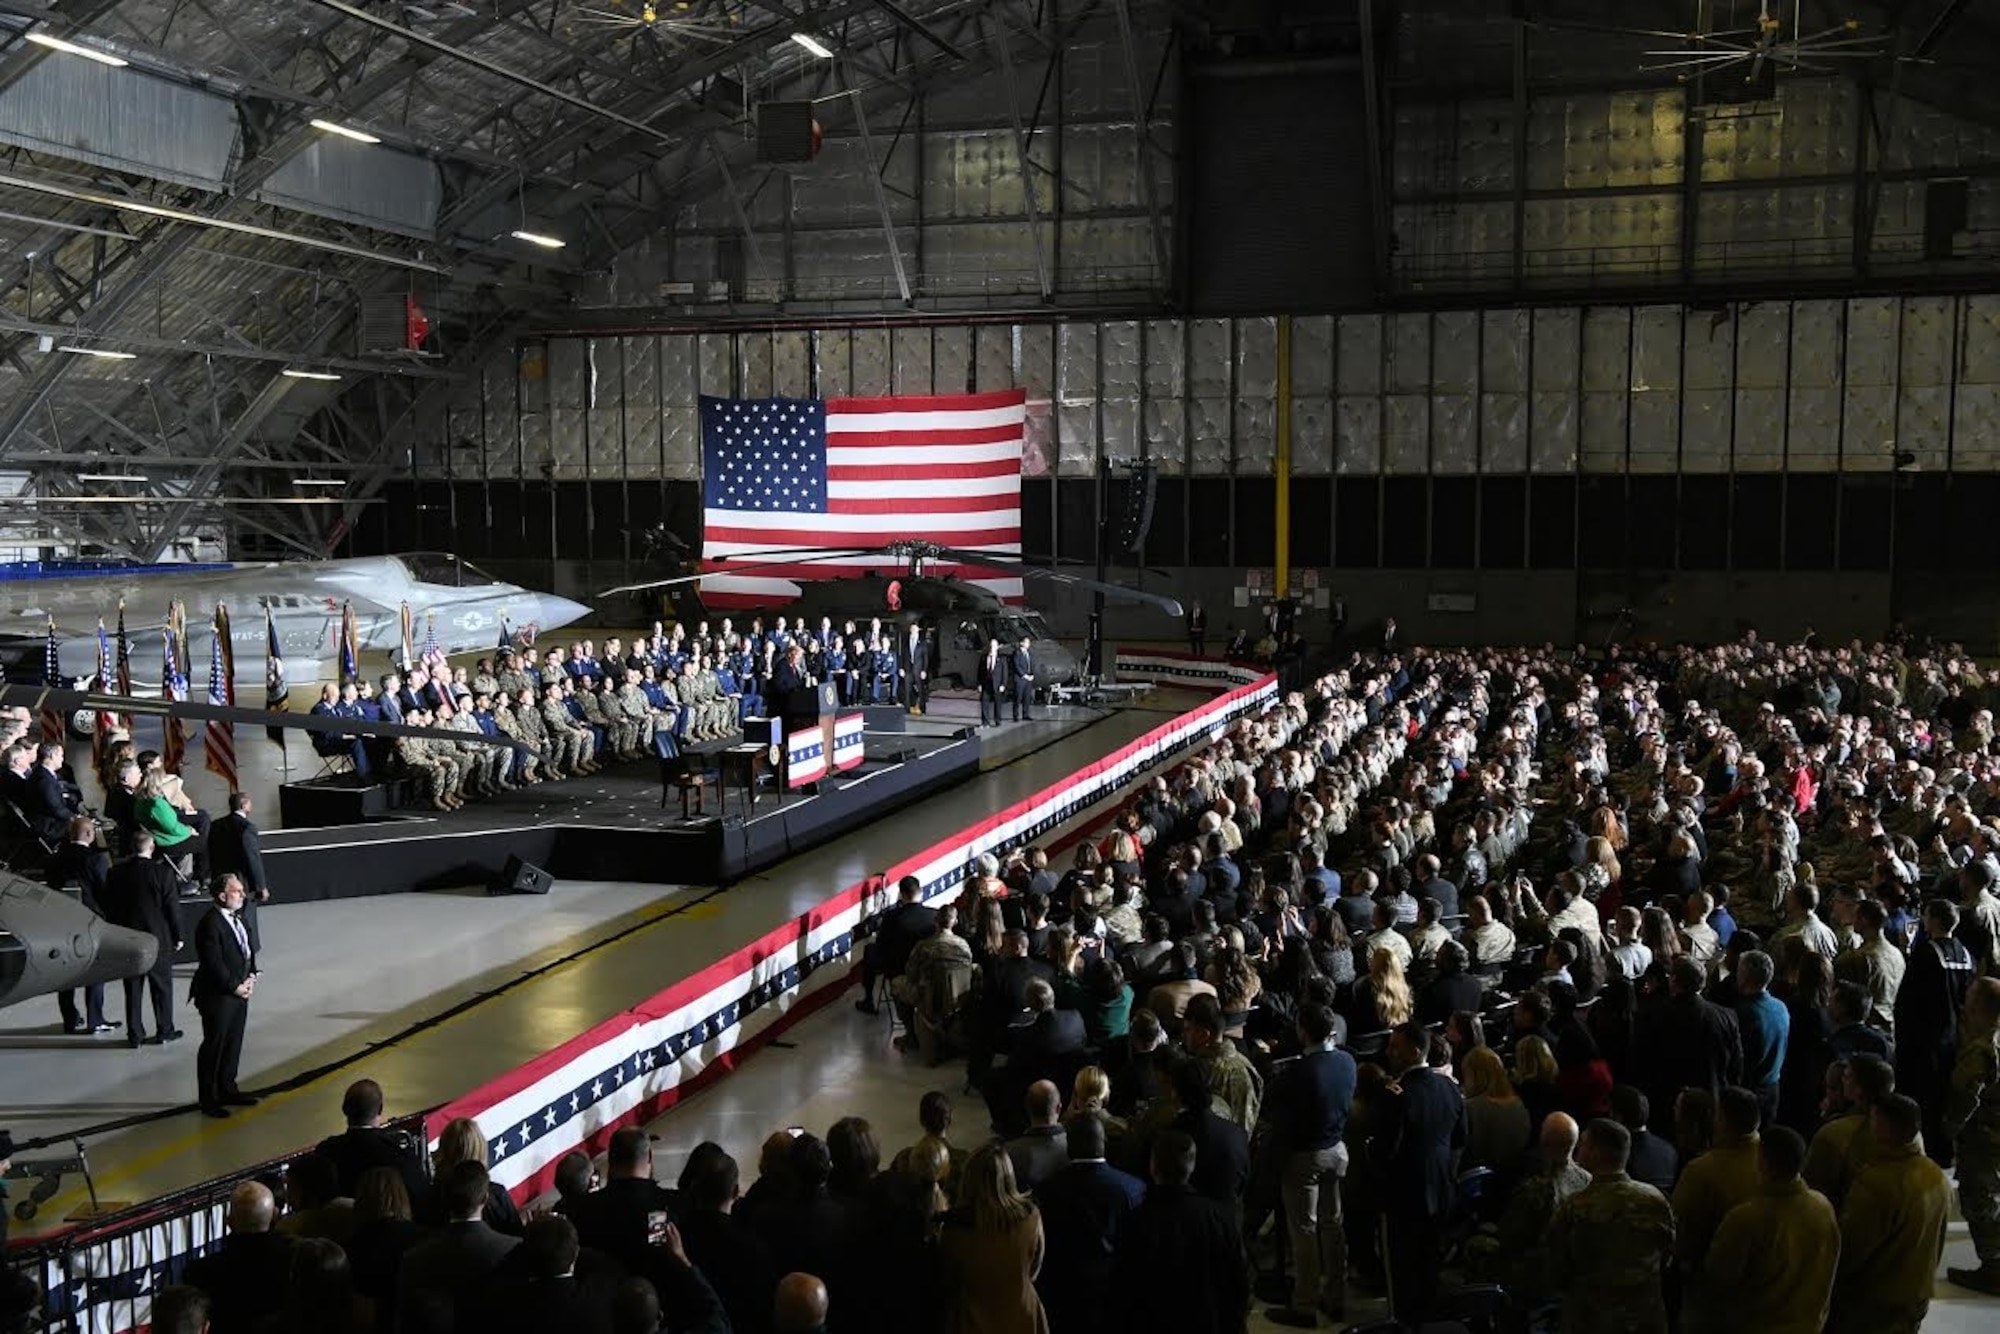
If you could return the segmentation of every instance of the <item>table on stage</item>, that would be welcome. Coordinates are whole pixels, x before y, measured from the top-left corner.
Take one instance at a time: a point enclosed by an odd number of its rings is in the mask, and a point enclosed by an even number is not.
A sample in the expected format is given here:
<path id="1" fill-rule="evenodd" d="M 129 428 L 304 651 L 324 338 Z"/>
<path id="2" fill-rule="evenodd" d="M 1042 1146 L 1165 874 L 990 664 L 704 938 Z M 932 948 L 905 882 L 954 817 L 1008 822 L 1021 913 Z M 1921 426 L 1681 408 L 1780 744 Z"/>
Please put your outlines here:
<path id="1" fill-rule="evenodd" d="M 746 797 L 746 811 L 753 811 L 756 799 L 758 778 L 773 771 L 766 744 L 750 742 L 732 746 L 717 752 L 720 772 L 720 807 L 726 812 L 731 785 L 740 785 Z"/>

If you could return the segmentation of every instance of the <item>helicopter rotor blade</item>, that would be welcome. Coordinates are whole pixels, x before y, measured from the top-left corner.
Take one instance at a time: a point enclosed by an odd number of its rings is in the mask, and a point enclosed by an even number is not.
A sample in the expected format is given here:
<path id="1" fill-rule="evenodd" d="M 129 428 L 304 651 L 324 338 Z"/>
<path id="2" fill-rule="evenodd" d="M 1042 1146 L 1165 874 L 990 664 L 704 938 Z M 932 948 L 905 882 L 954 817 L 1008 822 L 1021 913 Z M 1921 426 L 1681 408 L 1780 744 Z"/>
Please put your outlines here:
<path id="1" fill-rule="evenodd" d="M 729 564 L 727 571 L 715 570 L 686 574 L 665 579 L 617 587 L 602 591 L 596 596 L 605 597 L 684 585 L 723 573 L 750 573 L 760 569 L 816 563 L 814 562 L 873 554 L 881 548 L 801 548 L 790 551 L 748 553 L 741 557 L 723 557 Z"/>
<path id="2" fill-rule="evenodd" d="M 973 549 L 939 548 L 938 557 L 967 564 L 982 565 L 1020 575 L 1024 578 L 1044 580 L 1095 592 L 1102 592 L 1107 596 L 1154 606 L 1177 618 L 1184 614 L 1184 606 L 1174 598 L 1050 569 L 987 556 Z"/>
<path id="3" fill-rule="evenodd" d="M 0 686 L 0 705 L 25 707 L 34 712 L 52 710 L 65 715 L 79 710 L 160 718 L 176 717 L 288 729 L 344 736 L 414 737 L 497 746 L 539 756 L 530 746 L 502 735 L 489 737 L 482 733 L 311 714 L 216 705 L 194 701 L 173 701 L 158 697 L 133 697 L 49 686 L 9 684 Z"/>

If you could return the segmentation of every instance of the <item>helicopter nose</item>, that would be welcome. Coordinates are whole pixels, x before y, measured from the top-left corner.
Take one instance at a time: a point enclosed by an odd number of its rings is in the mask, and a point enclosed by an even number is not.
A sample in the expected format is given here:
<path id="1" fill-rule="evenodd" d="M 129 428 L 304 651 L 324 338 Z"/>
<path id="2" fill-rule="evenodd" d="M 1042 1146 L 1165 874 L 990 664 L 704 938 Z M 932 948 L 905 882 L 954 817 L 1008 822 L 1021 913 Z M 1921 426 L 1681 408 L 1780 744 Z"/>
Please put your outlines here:
<path id="1" fill-rule="evenodd" d="M 592 609 L 588 606 L 556 595 L 542 594 L 537 597 L 537 621 L 541 631 L 548 631 L 572 624 L 591 614 Z"/>
<path id="2" fill-rule="evenodd" d="M 95 948 L 90 958 L 83 963 L 83 976 L 70 985 L 92 985 L 112 982 L 149 971 L 157 960 L 159 943 L 151 934 L 111 925 L 100 921 L 92 923 L 91 937 Z"/>

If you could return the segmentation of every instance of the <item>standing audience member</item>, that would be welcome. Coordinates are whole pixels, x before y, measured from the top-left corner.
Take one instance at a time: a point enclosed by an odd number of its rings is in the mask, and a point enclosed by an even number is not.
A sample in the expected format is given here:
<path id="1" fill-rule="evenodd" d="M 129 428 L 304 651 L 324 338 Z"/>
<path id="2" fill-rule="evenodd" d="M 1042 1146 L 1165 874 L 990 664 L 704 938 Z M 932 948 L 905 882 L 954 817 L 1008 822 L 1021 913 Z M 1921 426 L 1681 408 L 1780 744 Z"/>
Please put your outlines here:
<path id="1" fill-rule="evenodd" d="M 46 881 L 53 890 L 77 885 L 82 906 L 96 915 L 105 916 L 104 894 L 109 881 L 110 863 L 103 849 L 97 846 L 96 824 L 87 816 L 77 815 L 68 822 L 66 841 L 54 853 L 47 868 Z M 97 982 L 84 988 L 84 1008 L 80 1013 L 75 989 L 66 989 L 58 994 L 58 1005 L 67 1034 L 98 1034 L 114 1031 L 119 1025 L 107 1021 L 104 1011 L 105 985 Z"/>
<path id="2" fill-rule="evenodd" d="M 240 915 L 245 899 L 242 882 L 232 874 L 221 878 L 214 890 L 215 905 L 197 925 L 195 936 L 197 965 L 190 994 L 201 1018 L 203 1034 L 197 1056 L 198 1103 L 203 1114 L 226 1119 L 230 1108 L 255 1105 L 259 1098 L 244 1092 L 238 1085 L 238 1071 L 250 1004 L 258 976 L 255 955 Z"/>
<path id="3" fill-rule="evenodd" d="M 402 1334 L 473 1334 L 486 1316 L 487 1295 L 499 1266 L 520 1243 L 520 1239 L 495 1232 L 484 1220 L 491 1182 L 483 1162 L 464 1160 L 452 1163 L 437 1182 L 437 1197 L 444 1211 L 445 1224 L 433 1237 L 410 1250 L 403 1258 L 398 1283 L 398 1327 Z"/>
<path id="4" fill-rule="evenodd" d="M 1755 1095 L 1764 1125 L 1774 1122 L 1778 1114 L 1781 1076 L 1786 1056 L 1791 1017 L 1782 1002 L 1768 992 L 1775 971 L 1770 956 L 1759 950 L 1746 951 L 1739 959 L 1734 978 L 1738 999 L 1734 1007 L 1742 1038 L 1743 1054 L 1743 1084 Z"/>
<path id="5" fill-rule="evenodd" d="M 1010 1157 L 1000 1146 L 990 1144 L 973 1153 L 961 1175 L 957 1206 L 943 1217 L 938 1245 L 947 1276 L 944 1327 L 947 1334 L 1049 1334 L 1050 1325 L 1034 1283 L 1044 1261 L 1045 1241 L 1040 1211 L 1016 1186 Z"/>
<path id="6" fill-rule="evenodd" d="M 1408 1022 L 1393 1032 L 1387 1050 L 1394 1083 L 1381 1163 L 1390 1305 L 1394 1318 L 1406 1324 L 1419 1324 L 1429 1317 L 1436 1303 L 1442 1242 L 1441 1229 L 1456 1196 L 1454 1157 L 1465 1141 L 1466 1113 L 1458 1087 L 1428 1066 L 1432 1037 L 1422 1026 Z"/>
<path id="7" fill-rule="evenodd" d="M 1943 1171 L 1918 1148 L 1923 1113 L 1914 1100 L 1898 1092 L 1885 1097 L 1873 1110 L 1871 1128 L 1876 1144 L 1871 1161 L 1858 1173 L 1840 1215 L 1840 1254 L 1828 1334 L 1917 1334 L 1928 1312 L 1936 1272 L 1944 1247 L 1952 1189 Z"/>
<path id="8" fill-rule="evenodd" d="M 101 902 L 107 922 L 152 935 L 159 945 L 155 961 L 150 971 L 123 979 L 127 1046 L 135 1048 L 147 1040 L 141 1003 L 149 993 L 155 1024 L 153 1042 L 160 1044 L 180 1039 L 184 1034 L 174 1026 L 172 970 L 176 955 L 184 946 L 179 924 L 177 882 L 171 869 L 155 858 L 152 834 L 142 829 L 132 833 L 133 855 L 109 871 Z"/>
<path id="9" fill-rule="evenodd" d="M 1955 1175 L 1959 1202 L 1979 1264 L 1976 1269 L 1952 1268 L 1947 1273 L 1952 1282 L 1991 1295 L 2000 1295 L 2000 1030 L 2000 979 L 1983 977 L 1970 984 L 1960 1024 L 1960 1050 L 1951 1080 L 1943 1127 L 1954 1136 Z"/>
<path id="10" fill-rule="evenodd" d="M 1807 1146 L 1796 1132 L 1782 1125 L 1763 1132 L 1758 1146 L 1759 1187 L 1753 1196 L 1727 1213 L 1710 1247 L 1682 1325 L 1687 1334 L 1699 1334 L 1703 1329 L 1755 1331 L 1759 1334 L 1818 1334 L 1825 1327 L 1840 1250 L 1840 1227 L 1828 1199 L 1800 1180 Z"/>
<path id="11" fill-rule="evenodd" d="M 1239 1225 L 1234 1208 L 1197 1192 L 1190 1184 L 1197 1166 L 1197 1147 L 1186 1134 L 1170 1128 L 1154 1138 L 1150 1153 L 1151 1182 L 1146 1198 L 1128 1219 L 1114 1250 L 1108 1297 L 1111 1308 L 1108 1334 L 1243 1334 L 1250 1294 Z"/>
<path id="12" fill-rule="evenodd" d="M 1676 1259 L 1683 1276 L 1691 1282 L 1702 1268 L 1715 1233 L 1728 1212 L 1754 1195 L 1758 1184 L 1759 1108 L 1757 1098 L 1746 1089 L 1728 1088 L 1717 1099 L 1714 1127 L 1715 1137 L 1712 1146 L 1686 1164 L 1671 1199 L 1678 1228 Z"/>
<path id="13" fill-rule="evenodd" d="M 1282 1164 L 1282 1198 L 1296 1276 L 1290 1303 L 1267 1313 L 1275 1323 L 1302 1328 L 1315 1328 L 1319 1312 L 1338 1323 L 1346 1317 L 1347 1247 L 1341 1208 L 1341 1187 L 1349 1165 L 1344 1133 L 1358 1078 L 1354 1058 L 1334 1045 L 1334 1014 L 1328 1007 L 1313 1005 L 1300 1011 L 1295 1030 L 1301 1054 L 1274 1079 L 1264 1104 L 1269 1120 L 1270 1148 Z"/>
<path id="14" fill-rule="evenodd" d="M 1101 1330 L 1112 1316 L 1116 1300 L 1110 1286 L 1112 1257 L 1128 1218 L 1146 1197 L 1145 1182 L 1110 1165 L 1106 1158 L 1106 1126 L 1101 1115 L 1086 1113 L 1069 1118 L 1066 1129 L 1070 1163 L 1034 1191 L 1046 1235 L 1046 1256 L 1037 1284 L 1053 1330 Z"/>
<path id="15" fill-rule="evenodd" d="M 1566 1334 L 1666 1334 L 1668 1325 L 1663 1283 L 1675 1249 L 1675 1216 L 1666 1199 L 1655 1188 L 1633 1181 L 1625 1171 L 1630 1134 L 1615 1121 L 1598 1118 L 1585 1127 L 1579 1144 L 1578 1163 L 1591 1175 L 1591 1183 L 1557 1207 L 1549 1232 L 1550 1267 L 1562 1294 L 1561 1330 Z"/>
<path id="16" fill-rule="evenodd" d="M 606 1184 L 567 1210 L 582 1245 L 605 1254 L 631 1272 L 643 1272 L 664 1228 L 673 1220 L 673 1195 L 654 1180 L 654 1156 L 650 1137 L 642 1128 L 626 1127 L 614 1133 L 606 1151 Z"/>
<path id="17" fill-rule="evenodd" d="M 243 917 L 253 953 L 261 950 L 257 907 L 271 898 L 262 856 L 259 831 L 251 819 L 253 804 L 249 794 L 238 791 L 229 794 L 227 815 L 212 824 L 207 837 L 207 851 L 210 874 L 214 876 L 233 874 L 241 880 L 246 895 Z"/>

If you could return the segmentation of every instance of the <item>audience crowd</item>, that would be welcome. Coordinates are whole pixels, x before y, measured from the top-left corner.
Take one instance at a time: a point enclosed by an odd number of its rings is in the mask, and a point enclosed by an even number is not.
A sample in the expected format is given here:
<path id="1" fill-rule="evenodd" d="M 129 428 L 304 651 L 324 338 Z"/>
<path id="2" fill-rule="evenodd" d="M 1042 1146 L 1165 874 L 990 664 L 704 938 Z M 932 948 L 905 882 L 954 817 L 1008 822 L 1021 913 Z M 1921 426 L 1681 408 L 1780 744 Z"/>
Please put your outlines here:
<path id="1" fill-rule="evenodd" d="M 613 1137 L 600 1181 L 582 1153 L 557 1164 L 555 1206 L 524 1219 L 486 1174 L 486 1145 L 469 1121 L 449 1126 L 430 1170 L 381 1126 L 382 1092 L 364 1080 L 348 1093 L 348 1126 L 278 1185 L 247 1183 L 230 1203 L 230 1236 L 154 1302 L 155 1331 L 738 1331 L 951 1334 L 1241 1330 L 1258 1300 L 1282 1326 L 1337 1325 L 1364 1294 L 1381 1294 L 1404 1325 L 1451 1319 L 1594 1330 L 1916 1331 L 1930 1304 L 1954 1186 L 1978 1262 L 1950 1280 L 2000 1296 L 2000 765 L 1991 718 L 2000 678 L 1956 651 L 1913 644 L 1771 645 L 1754 637 L 1710 649 L 1383 651 L 1355 656 L 1137 788 L 1108 828 L 1051 857 L 1041 846 L 980 859 L 951 900 L 930 906 L 910 879 L 865 946 L 861 1008 L 895 1007 L 905 1059 L 958 1060 L 991 1125 L 955 1127 L 951 1095 L 923 1098 L 920 1139 L 890 1155 L 865 1119 L 779 1131 L 755 1148 L 754 1176 L 720 1144 L 695 1146 L 672 1188 L 656 1182 L 651 1142 L 637 1129 Z"/>

